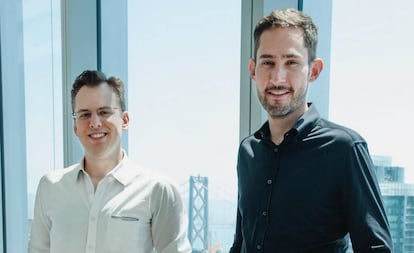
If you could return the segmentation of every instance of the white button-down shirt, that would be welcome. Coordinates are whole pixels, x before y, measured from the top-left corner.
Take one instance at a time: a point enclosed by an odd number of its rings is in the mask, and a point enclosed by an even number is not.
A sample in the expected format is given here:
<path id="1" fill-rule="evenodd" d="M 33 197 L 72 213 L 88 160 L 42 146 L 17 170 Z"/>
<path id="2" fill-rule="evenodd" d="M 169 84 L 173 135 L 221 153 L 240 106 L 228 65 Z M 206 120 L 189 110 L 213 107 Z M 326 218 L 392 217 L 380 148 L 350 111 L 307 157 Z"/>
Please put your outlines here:
<path id="1" fill-rule="evenodd" d="M 149 253 L 155 251 L 161 253 L 172 253 L 191 252 L 191 247 L 187 239 L 187 218 L 180 195 L 176 187 L 167 180 L 135 165 L 125 155 L 123 160 L 99 182 L 95 191 L 92 181 L 83 168 L 83 163 L 77 164 L 65 169 L 53 171 L 41 179 L 37 191 L 34 214 L 29 244 L 29 253 L 35 253 Z"/>

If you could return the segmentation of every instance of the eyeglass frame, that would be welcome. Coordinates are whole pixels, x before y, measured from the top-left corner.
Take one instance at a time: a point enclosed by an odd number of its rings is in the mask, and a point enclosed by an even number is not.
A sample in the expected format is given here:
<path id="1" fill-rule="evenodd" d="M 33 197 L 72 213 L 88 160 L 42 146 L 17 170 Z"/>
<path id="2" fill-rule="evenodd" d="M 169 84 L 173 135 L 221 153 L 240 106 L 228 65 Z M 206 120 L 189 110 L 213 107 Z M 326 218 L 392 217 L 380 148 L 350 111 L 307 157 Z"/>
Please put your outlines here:
<path id="1" fill-rule="evenodd" d="M 106 119 L 112 116 L 115 112 L 115 110 L 119 110 L 122 109 L 118 107 L 114 107 L 104 106 L 106 107 L 101 107 L 96 110 L 95 111 L 95 112 L 100 119 Z M 72 119 L 77 120 L 81 120 L 81 121 L 85 120 L 89 120 L 92 116 L 93 111 L 87 110 L 88 109 L 83 109 L 77 112 L 72 112 Z M 108 114 L 103 114 L 101 113 L 106 113 L 104 112 L 108 112 Z M 89 116 L 87 115 L 89 112 Z"/>

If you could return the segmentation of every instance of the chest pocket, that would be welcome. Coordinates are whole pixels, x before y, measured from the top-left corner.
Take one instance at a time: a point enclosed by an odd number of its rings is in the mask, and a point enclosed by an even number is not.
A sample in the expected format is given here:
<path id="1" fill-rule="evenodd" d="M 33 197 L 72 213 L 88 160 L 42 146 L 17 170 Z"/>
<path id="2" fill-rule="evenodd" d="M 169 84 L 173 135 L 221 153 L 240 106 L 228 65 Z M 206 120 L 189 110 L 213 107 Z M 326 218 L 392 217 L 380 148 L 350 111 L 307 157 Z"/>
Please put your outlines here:
<path id="1" fill-rule="evenodd" d="M 136 214 L 124 213 L 121 212 L 113 214 L 108 218 L 107 223 L 105 241 L 106 249 L 108 249 L 116 251 L 120 249 L 125 249 L 125 252 L 130 252 L 147 247 L 152 249 L 151 236 L 151 225 L 150 220 L 145 219 L 144 217 L 140 217 Z M 142 252 L 146 252 L 145 250 Z"/>

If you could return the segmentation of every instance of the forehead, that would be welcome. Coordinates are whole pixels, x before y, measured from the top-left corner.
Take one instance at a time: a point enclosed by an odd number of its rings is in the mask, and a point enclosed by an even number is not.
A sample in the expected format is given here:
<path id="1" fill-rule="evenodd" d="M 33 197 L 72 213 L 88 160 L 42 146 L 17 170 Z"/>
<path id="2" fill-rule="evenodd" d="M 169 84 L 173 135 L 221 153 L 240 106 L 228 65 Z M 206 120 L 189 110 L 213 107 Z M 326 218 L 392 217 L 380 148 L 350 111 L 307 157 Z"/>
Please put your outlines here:
<path id="1" fill-rule="evenodd" d="M 276 27 L 278 28 L 272 28 L 264 31 L 260 37 L 259 46 L 257 52 L 257 56 L 259 59 L 261 54 L 268 54 L 277 56 L 279 55 L 290 54 L 297 55 L 303 57 L 307 57 L 307 49 L 305 48 L 303 30 L 300 28 L 289 27 L 287 28 Z"/>
<path id="2" fill-rule="evenodd" d="M 116 106 L 119 104 L 119 100 L 116 95 L 112 88 L 106 83 L 103 83 L 98 86 L 88 87 L 90 86 L 83 86 L 78 92 L 75 98 L 75 110 L 84 109 L 96 109 L 101 107 L 112 106 Z"/>

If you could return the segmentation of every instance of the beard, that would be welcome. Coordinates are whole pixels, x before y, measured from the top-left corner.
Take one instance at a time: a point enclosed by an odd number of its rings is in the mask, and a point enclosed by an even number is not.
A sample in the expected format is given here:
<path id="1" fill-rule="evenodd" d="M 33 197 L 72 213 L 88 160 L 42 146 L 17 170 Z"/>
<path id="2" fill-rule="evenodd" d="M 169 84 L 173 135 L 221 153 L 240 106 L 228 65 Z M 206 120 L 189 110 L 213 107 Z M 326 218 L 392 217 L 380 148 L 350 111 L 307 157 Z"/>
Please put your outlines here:
<path id="1" fill-rule="evenodd" d="M 300 88 L 296 91 L 283 86 L 274 86 L 265 90 L 262 95 L 258 89 L 257 91 L 259 100 L 263 107 L 271 117 L 284 117 L 295 111 L 299 108 L 306 103 L 306 99 L 307 95 L 308 85 L 304 87 Z M 294 94 L 291 99 L 287 104 L 279 102 L 269 101 L 266 96 L 269 90 L 289 90 L 290 94 Z"/>

